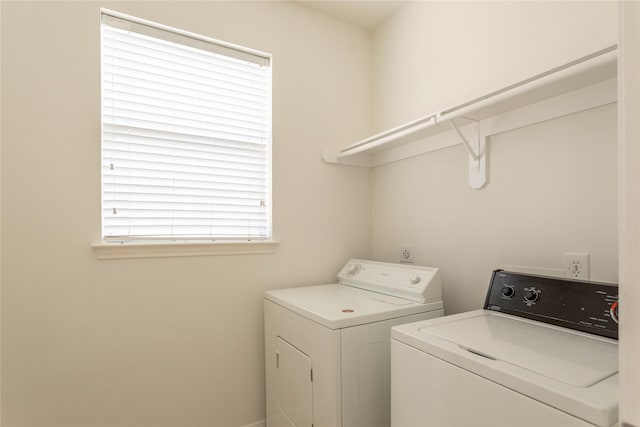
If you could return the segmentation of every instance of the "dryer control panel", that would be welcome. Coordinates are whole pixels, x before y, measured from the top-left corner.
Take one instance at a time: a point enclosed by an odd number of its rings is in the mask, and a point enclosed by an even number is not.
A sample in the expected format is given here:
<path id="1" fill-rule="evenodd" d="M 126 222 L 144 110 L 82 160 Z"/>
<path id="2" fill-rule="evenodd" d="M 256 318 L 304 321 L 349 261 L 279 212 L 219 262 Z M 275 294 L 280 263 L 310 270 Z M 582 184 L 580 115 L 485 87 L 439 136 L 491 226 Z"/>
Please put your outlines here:
<path id="1" fill-rule="evenodd" d="M 530 275 L 499 270 L 494 270 L 485 302 L 485 309 L 492 310 L 611 338 L 618 339 L 618 285 L 612 284 Z"/>
<path id="2" fill-rule="evenodd" d="M 340 284 L 359 288 L 422 303 L 442 298 L 442 287 L 439 268 L 379 262 L 351 258 L 338 274 Z"/>

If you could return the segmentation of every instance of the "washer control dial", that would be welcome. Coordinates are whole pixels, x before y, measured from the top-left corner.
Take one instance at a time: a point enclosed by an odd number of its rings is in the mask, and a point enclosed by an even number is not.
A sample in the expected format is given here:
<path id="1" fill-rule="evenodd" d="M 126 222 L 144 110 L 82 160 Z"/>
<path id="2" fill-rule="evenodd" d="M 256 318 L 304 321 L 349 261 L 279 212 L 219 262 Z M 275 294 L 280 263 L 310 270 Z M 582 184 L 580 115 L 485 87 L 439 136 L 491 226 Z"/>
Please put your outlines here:
<path id="1" fill-rule="evenodd" d="M 410 280 L 411 284 L 415 285 L 419 283 L 421 280 L 422 279 L 418 276 L 413 276 Z"/>
<path id="2" fill-rule="evenodd" d="M 611 317 L 615 322 L 616 324 L 619 323 L 619 318 L 618 309 L 619 305 L 618 301 L 615 301 L 610 307 L 610 313 Z"/>
<path id="3" fill-rule="evenodd" d="M 525 291 L 525 293 L 524 298 L 526 302 L 534 302 L 538 300 L 539 298 L 539 293 L 540 292 L 535 289 L 530 289 Z"/>
<path id="4" fill-rule="evenodd" d="M 510 286 L 506 285 L 502 288 L 501 292 L 502 296 L 509 298 L 513 296 L 515 294 L 515 290 L 513 286 Z"/>

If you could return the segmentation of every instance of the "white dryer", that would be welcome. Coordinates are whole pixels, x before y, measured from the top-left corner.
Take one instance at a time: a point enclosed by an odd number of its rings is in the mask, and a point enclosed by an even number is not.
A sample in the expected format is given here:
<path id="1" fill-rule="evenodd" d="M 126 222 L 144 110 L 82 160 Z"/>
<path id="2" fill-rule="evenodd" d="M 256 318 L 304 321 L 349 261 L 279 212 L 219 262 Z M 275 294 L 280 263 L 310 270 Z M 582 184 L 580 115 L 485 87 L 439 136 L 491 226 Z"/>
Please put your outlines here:
<path id="1" fill-rule="evenodd" d="M 590 426 L 609 427 L 616 424 L 618 417 L 618 398 L 617 285 L 533 276 L 497 270 L 493 273 L 484 309 L 395 327 L 392 331 L 392 427 L 442 426 Z"/>
<path id="2" fill-rule="evenodd" d="M 339 283 L 268 291 L 264 294 L 267 427 L 293 426 L 300 427 L 387 427 L 390 422 L 390 330 L 394 325 L 443 316 L 442 288 L 439 270 L 434 268 L 351 259 L 338 274 Z"/>

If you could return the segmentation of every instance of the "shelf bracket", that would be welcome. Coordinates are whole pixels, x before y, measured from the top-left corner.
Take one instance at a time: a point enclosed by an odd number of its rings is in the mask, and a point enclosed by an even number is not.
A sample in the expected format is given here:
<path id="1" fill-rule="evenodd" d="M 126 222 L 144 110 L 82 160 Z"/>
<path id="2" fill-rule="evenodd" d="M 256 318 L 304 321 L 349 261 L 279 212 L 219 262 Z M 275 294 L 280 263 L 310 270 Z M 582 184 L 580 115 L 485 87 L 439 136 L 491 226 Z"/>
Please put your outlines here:
<path id="1" fill-rule="evenodd" d="M 468 167 L 469 171 L 469 185 L 476 190 L 482 188 L 486 182 L 486 136 L 480 134 L 479 127 L 479 121 L 471 119 L 467 119 L 473 121 L 472 128 L 472 137 L 470 142 L 464 135 L 452 118 L 449 122 L 453 130 L 455 130 L 464 145 L 467 149 L 469 153 Z"/>
<path id="2" fill-rule="evenodd" d="M 456 124 L 454 120 L 450 120 L 449 122 L 451 126 L 457 133 L 469 152 L 470 156 L 476 161 L 479 161 L 481 157 L 480 153 L 476 153 L 470 142 L 466 139 L 464 135 Z M 478 123 L 476 120 L 476 127 Z M 477 131 L 475 136 L 477 137 Z"/>

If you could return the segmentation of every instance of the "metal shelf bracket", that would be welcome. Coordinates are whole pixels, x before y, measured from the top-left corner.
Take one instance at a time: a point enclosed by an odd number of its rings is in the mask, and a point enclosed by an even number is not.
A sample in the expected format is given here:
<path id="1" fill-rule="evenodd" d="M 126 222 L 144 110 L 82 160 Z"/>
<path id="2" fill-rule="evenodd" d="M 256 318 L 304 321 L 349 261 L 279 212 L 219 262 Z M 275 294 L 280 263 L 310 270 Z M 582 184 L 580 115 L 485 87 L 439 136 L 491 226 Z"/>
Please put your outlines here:
<path id="1" fill-rule="evenodd" d="M 449 123 L 453 129 L 457 132 L 461 140 L 468 150 L 470 155 L 475 161 L 479 161 L 481 156 L 474 149 L 456 124 L 454 120 L 450 120 Z M 479 122 L 474 120 L 477 127 Z M 478 137 L 477 133 L 476 131 L 474 137 Z"/>
<path id="2" fill-rule="evenodd" d="M 467 139 L 453 119 L 449 120 L 449 123 L 456 132 L 469 153 L 468 165 L 469 173 L 469 185 L 475 189 L 480 189 L 486 184 L 486 137 L 480 134 L 479 125 L 479 121 L 467 118 L 465 118 L 474 122 L 469 126 L 473 128 L 471 138 Z"/>

